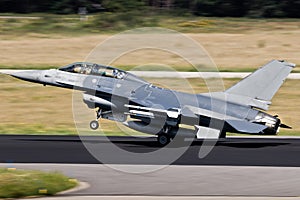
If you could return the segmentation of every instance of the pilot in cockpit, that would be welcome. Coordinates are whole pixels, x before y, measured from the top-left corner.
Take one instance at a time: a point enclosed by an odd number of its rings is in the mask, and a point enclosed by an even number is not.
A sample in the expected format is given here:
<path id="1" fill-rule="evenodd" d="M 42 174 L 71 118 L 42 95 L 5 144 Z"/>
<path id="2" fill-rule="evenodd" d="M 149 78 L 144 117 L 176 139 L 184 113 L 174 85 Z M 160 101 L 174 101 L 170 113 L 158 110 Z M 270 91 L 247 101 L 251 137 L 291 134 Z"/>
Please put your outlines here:
<path id="1" fill-rule="evenodd" d="M 84 71 L 86 75 L 87 73 L 87 75 L 91 74 L 92 70 L 91 66 L 86 67 L 86 70 Z"/>
<path id="2" fill-rule="evenodd" d="M 115 77 L 116 78 L 118 74 L 118 70 L 116 69 L 114 69 L 113 72 L 113 77 Z"/>
<path id="3" fill-rule="evenodd" d="M 124 72 L 119 71 L 116 69 L 114 69 L 113 72 L 113 77 L 120 79 L 122 79 L 124 76 L 125 75 Z"/>
<path id="4" fill-rule="evenodd" d="M 82 71 L 82 66 L 80 64 L 76 64 L 74 68 L 74 72 L 77 73 L 81 73 Z"/>

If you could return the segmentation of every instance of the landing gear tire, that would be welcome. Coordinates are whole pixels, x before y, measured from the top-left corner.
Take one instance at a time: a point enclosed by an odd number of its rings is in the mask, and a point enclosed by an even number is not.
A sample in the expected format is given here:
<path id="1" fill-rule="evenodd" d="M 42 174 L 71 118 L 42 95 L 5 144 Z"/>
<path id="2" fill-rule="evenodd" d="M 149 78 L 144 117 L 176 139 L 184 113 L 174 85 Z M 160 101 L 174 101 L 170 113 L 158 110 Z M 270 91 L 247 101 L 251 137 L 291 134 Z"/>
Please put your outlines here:
<path id="1" fill-rule="evenodd" d="M 91 121 L 90 124 L 90 128 L 93 130 L 97 130 L 99 127 L 99 122 L 95 120 L 93 121 Z"/>
<path id="2" fill-rule="evenodd" d="M 160 134 L 159 136 L 158 134 L 157 141 L 160 146 L 165 146 L 170 143 L 171 140 L 169 136 L 165 134 Z"/>

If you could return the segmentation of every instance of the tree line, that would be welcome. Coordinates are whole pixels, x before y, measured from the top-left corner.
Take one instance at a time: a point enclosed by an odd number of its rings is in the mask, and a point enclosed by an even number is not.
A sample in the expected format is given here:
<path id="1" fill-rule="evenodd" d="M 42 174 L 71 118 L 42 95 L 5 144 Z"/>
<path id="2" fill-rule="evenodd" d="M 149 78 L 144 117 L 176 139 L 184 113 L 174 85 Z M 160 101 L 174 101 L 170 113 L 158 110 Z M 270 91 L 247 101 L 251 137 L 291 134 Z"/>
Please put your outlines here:
<path id="1" fill-rule="evenodd" d="M 200 16 L 231 17 L 253 17 L 266 18 L 270 17 L 283 18 L 300 18 L 300 0 L 221 0 L 47 0 L 0 0 L 0 12 L 26 13 L 39 12 L 62 14 L 77 14 L 80 7 L 86 7 L 89 13 L 98 12 L 125 12 L 134 10 L 143 12 L 149 10 L 158 10 L 162 12 L 168 9 L 168 13 L 173 13 L 177 14 L 182 13 L 187 13 Z"/>

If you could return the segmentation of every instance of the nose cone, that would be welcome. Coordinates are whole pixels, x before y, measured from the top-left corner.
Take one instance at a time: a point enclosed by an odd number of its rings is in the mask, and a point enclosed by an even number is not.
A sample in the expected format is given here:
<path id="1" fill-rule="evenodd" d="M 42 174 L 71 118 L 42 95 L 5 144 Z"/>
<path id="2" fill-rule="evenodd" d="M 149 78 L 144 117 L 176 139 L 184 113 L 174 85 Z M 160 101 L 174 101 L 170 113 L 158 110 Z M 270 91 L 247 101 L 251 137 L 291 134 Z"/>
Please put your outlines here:
<path id="1" fill-rule="evenodd" d="M 13 74 L 21 71 L 25 71 L 23 70 L 8 70 L 4 69 L 6 70 L 0 70 L 0 73 L 9 75 L 13 75 Z"/>
<path id="2" fill-rule="evenodd" d="M 0 70 L 0 73 L 10 75 L 17 78 L 28 81 L 34 82 L 38 82 L 40 81 L 41 71 L 43 70 Z"/>

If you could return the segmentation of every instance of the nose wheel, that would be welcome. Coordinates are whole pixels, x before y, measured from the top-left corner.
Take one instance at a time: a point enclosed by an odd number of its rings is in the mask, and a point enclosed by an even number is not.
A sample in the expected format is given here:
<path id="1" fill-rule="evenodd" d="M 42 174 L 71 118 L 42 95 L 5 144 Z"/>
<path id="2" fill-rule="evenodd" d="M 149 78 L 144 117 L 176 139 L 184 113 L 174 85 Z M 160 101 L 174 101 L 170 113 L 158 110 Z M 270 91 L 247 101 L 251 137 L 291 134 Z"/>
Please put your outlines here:
<path id="1" fill-rule="evenodd" d="M 96 120 L 91 121 L 90 124 L 90 128 L 93 130 L 97 130 L 99 127 L 99 122 L 98 122 L 101 117 L 102 111 L 103 110 L 100 109 L 96 110 Z"/>
<path id="2" fill-rule="evenodd" d="M 93 130 L 97 130 L 99 127 L 99 122 L 95 120 L 94 120 L 90 122 L 90 128 Z"/>

